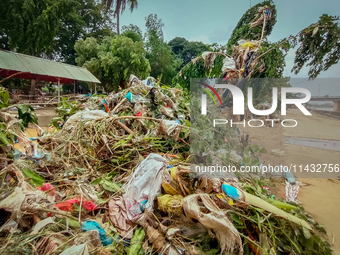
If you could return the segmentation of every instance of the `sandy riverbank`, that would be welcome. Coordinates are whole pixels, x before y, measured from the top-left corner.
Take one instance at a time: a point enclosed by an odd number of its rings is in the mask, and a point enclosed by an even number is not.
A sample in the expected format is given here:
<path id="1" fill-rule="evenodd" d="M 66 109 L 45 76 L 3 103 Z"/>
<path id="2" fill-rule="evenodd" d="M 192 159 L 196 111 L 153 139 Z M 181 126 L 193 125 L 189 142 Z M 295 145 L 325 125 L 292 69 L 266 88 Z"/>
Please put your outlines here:
<path id="1" fill-rule="evenodd" d="M 274 128 L 269 127 L 253 128 L 241 128 L 250 135 L 251 143 L 266 148 L 267 153 L 261 155 L 262 164 L 302 165 L 304 166 L 312 164 L 340 164 L 340 152 L 304 146 L 289 144 L 284 142 L 287 137 L 296 137 L 321 139 L 340 140 L 340 120 L 318 114 L 314 114 L 311 116 L 305 116 L 298 110 L 288 110 L 286 119 L 295 119 L 299 124 L 293 128 L 283 128 L 278 122 Z M 311 214 L 315 220 L 326 227 L 330 242 L 334 242 L 334 254 L 340 254 L 340 216 L 338 212 L 340 211 L 340 202 L 338 197 L 340 193 L 340 179 L 336 176 L 340 176 L 340 172 L 327 176 L 323 173 L 303 172 L 294 174 L 299 180 L 309 185 L 300 188 L 298 199 L 307 212 Z M 284 197 L 284 184 L 272 190 L 279 197 Z M 285 157 L 280 157 L 271 154 L 271 149 L 279 149 L 285 152 Z"/>

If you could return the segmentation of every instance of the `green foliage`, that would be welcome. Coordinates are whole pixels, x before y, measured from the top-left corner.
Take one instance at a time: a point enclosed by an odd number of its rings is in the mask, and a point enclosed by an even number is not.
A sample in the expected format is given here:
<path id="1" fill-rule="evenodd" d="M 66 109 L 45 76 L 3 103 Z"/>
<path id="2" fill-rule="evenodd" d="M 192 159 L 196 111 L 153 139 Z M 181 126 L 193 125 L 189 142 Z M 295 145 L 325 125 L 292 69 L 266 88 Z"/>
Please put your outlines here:
<path id="1" fill-rule="evenodd" d="M 198 60 L 194 63 L 191 63 L 181 70 L 181 72 L 176 75 L 173 79 L 173 84 L 178 84 L 188 91 L 190 90 L 190 78 L 199 78 L 214 77 L 212 76 L 219 77 L 221 74 L 221 70 L 223 63 L 224 56 L 222 55 L 216 55 L 215 62 L 214 60 L 214 65 L 215 66 L 210 69 L 206 69 L 204 65 L 204 61 L 202 58 Z"/>
<path id="2" fill-rule="evenodd" d="M 40 176 L 34 172 L 30 170 L 26 169 L 23 169 L 22 171 L 25 177 L 30 179 L 29 181 L 30 183 L 33 187 L 42 186 L 42 184 L 46 182 L 45 179 Z"/>
<path id="3" fill-rule="evenodd" d="M 64 93 L 68 93 L 72 91 L 73 93 L 74 85 L 70 84 L 62 84 L 62 89 Z"/>
<path id="4" fill-rule="evenodd" d="M 211 50 L 210 46 L 205 44 L 201 42 L 187 41 L 185 38 L 177 37 L 173 39 L 168 43 L 172 50 L 175 54 L 182 62 L 178 70 L 185 66 L 187 64 L 195 58 L 205 51 L 207 51 Z"/>
<path id="5" fill-rule="evenodd" d="M 55 38 L 55 46 L 52 54 L 53 58 L 71 64 L 76 65 L 76 52 L 74 48 L 75 43 L 81 38 L 94 37 L 100 42 L 106 36 L 113 36 L 114 26 L 112 19 L 112 12 L 104 12 L 103 6 L 94 0 L 76 0 L 72 6 L 72 12 L 61 19 L 61 23 Z"/>
<path id="6" fill-rule="evenodd" d="M 261 48 L 258 53 L 258 60 L 253 72 L 251 76 L 253 78 L 283 78 L 284 69 L 286 65 L 285 58 L 287 55 L 289 48 L 282 47 L 282 42 L 276 43 L 263 42 Z"/>
<path id="7" fill-rule="evenodd" d="M 16 49 L 20 52 L 33 55 L 38 55 L 43 52 L 51 52 L 51 43 L 54 39 L 57 33 L 60 23 L 60 19 L 69 14 L 72 10 L 72 5 L 73 1 L 60 0 L 56 1 L 30 0 L 18 0 L 14 1 L 8 0 L 0 1 L 0 32 L 8 39 L 6 47 L 10 49 Z"/>
<path id="8" fill-rule="evenodd" d="M 188 44 L 186 44 L 183 50 L 182 55 L 183 63 L 186 64 L 193 60 L 193 59 L 197 57 L 205 51 L 209 51 L 211 50 L 210 46 L 205 44 L 201 42 L 197 42 L 191 41 L 193 42 L 188 42 Z"/>
<path id="9" fill-rule="evenodd" d="M 266 22 L 264 34 L 264 38 L 270 35 L 274 26 L 276 22 L 276 17 L 277 13 L 276 8 L 272 1 L 264 1 L 254 6 L 247 10 L 238 23 L 232 33 L 227 45 L 228 49 L 228 53 L 231 54 L 233 45 L 236 45 L 238 40 L 243 39 L 256 40 L 260 40 L 261 36 L 262 28 L 262 24 L 258 26 L 251 28 L 249 23 L 253 22 L 256 17 L 258 9 L 261 7 L 269 8 L 272 12 L 270 20 Z"/>
<path id="10" fill-rule="evenodd" d="M 292 70 L 295 74 L 299 73 L 303 66 L 310 66 L 308 74 L 311 79 L 315 79 L 322 71 L 325 71 L 334 64 L 338 63 L 340 56 L 340 36 L 339 17 L 332 16 L 325 14 L 323 14 L 317 23 L 311 25 L 301 31 L 297 37 L 300 45 L 296 52 L 293 69 Z"/>
<path id="11" fill-rule="evenodd" d="M 49 94 L 53 94 L 56 90 L 56 88 L 52 86 L 52 83 L 48 83 L 46 87 L 49 93 Z"/>
<path id="12" fill-rule="evenodd" d="M 175 76 L 177 67 L 181 65 L 180 59 L 176 59 L 168 44 L 165 43 L 163 39 L 163 33 L 162 28 L 164 25 L 160 19 L 158 19 L 156 14 L 150 14 L 146 19 L 146 26 L 147 30 L 145 36 L 145 45 L 147 50 L 147 54 L 146 56 L 150 63 L 151 69 L 151 76 L 157 78 L 161 77 L 161 81 L 164 83 L 171 83 L 172 78 Z"/>
<path id="13" fill-rule="evenodd" d="M 7 130 L 7 126 L 5 122 L 1 120 L 0 123 L 0 145 L 2 146 L 6 146 L 11 145 L 13 140 L 14 136 L 8 133 Z"/>
<path id="14" fill-rule="evenodd" d="M 38 119 L 35 113 L 34 112 L 34 108 L 30 105 L 17 105 L 18 113 L 18 119 L 20 119 L 22 120 L 22 124 L 24 128 L 27 128 L 29 123 L 33 123 L 38 124 Z"/>
<path id="15" fill-rule="evenodd" d="M 122 35 L 132 39 L 135 42 L 139 42 L 143 41 L 143 38 L 141 29 L 136 25 L 130 24 L 130 25 L 122 27 Z"/>
<path id="16" fill-rule="evenodd" d="M 67 62 L 71 64 L 75 64 L 75 57 L 74 44 L 80 38 L 84 38 L 88 36 L 93 36 L 100 39 L 108 35 L 112 35 L 113 24 L 110 19 L 110 13 L 104 14 L 102 5 L 93 0 L 58 0 L 54 1 L 50 0 L 5 0 L 0 2 L 0 48 L 11 50 L 15 50 L 22 53 L 38 56 L 44 53 L 48 57 Z"/>
<path id="17" fill-rule="evenodd" d="M 9 92 L 3 88 L 1 86 L 0 89 L 0 109 L 5 107 L 9 106 Z"/>
<path id="18" fill-rule="evenodd" d="M 56 110 L 58 116 L 52 119 L 51 121 L 51 125 L 53 125 L 56 129 L 60 129 L 59 123 L 58 122 L 64 123 L 67 119 L 67 118 L 71 116 L 80 110 L 78 106 L 78 103 L 74 101 L 72 103 L 68 102 L 68 98 L 62 98 L 62 100 L 58 105 L 58 106 Z"/>
<path id="19" fill-rule="evenodd" d="M 113 12 L 114 18 L 117 18 L 117 34 L 120 35 L 120 14 L 121 14 L 125 11 L 127 4 L 131 12 L 136 8 L 138 7 L 138 1 L 136 0 L 102 0 L 102 3 L 106 6 L 106 10 L 109 10 L 112 6 L 113 8 Z"/>
<path id="20" fill-rule="evenodd" d="M 88 38 L 84 41 L 82 38 L 76 43 L 75 48 L 79 56 L 76 60 L 79 65 L 87 68 L 101 80 L 102 84 L 107 91 L 113 90 L 117 90 L 119 85 L 123 86 L 128 80 L 131 74 L 135 74 L 136 76 L 145 78 L 149 75 L 150 67 L 148 60 L 145 58 L 146 52 L 143 47 L 143 42 L 135 42 L 130 38 L 123 36 L 117 36 L 114 38 L 110 37 L 106 37 L 100 45 L 95 38 Z"/>

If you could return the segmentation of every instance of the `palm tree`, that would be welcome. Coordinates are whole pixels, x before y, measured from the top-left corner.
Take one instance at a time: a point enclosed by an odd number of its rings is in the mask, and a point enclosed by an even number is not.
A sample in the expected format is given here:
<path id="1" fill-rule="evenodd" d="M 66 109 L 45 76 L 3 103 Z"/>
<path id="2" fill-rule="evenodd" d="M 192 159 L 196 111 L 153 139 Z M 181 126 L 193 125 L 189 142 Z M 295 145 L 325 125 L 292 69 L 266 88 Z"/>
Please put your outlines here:
<path id="1" fill-rule="evenodd" d="M 120 35 L 120 14 L 121 14 L 125 11 L 126 5 L 129 5 L 129 8 L 131 12 L 136 8 L 138 7 L 138 1 L 136 0 L 103 0 L 103 2 L 106 6 L 106 10 L 109 10 L 113 5 L 114 7 L 114 18 L 117 18 L 117 34 Z"/>

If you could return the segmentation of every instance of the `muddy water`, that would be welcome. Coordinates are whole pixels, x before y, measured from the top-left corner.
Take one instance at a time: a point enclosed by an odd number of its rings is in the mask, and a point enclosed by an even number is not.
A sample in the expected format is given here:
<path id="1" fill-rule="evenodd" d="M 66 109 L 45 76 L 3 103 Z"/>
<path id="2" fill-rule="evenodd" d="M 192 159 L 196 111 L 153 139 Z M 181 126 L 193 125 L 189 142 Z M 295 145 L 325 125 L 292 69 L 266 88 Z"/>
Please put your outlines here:
<path id="1" fill-rule="evenodd" d="M 55 108 L 53 107 L 48 107 L 46 108 L 36 109 L 35 112 L 38 118 L 38 122 L 40 127 L 44 127 L 48 126 L 53 118 L 57 116 L 56 115 Z"/>
<path id="2" fill-rule="evenodd" d="M 56 117 L 55 107 L 45 107 L 43 108 L 38 108 L 34 110 L 34 111 L 38 118 L 38 125 L 41 127 L 45 127 L 49 126 L 50 123 L 53 118 Z M 15 108 L 9 111 L 9 112 L 14 115 L 17 115 L 17 111 Z"/>
<path id="3" fill-rule="evenodd" d="M 311 138 L 293 137 L 284 137 L 283 142 L 286 143 L 297 145 L 312 147 L 320 149 L 335 151 L 340 151 L 340 142 L 339 140 L 335 140 L 315 139 Z"/>

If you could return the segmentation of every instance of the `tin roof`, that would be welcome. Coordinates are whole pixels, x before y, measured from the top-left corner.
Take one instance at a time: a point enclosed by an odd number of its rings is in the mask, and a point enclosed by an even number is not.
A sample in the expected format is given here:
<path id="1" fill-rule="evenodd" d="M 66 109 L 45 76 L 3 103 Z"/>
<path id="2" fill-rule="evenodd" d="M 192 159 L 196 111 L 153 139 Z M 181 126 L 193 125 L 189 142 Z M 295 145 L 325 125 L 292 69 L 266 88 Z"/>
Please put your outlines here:
<path id="1" fill-rule="evenodd" d="M 45 81 L 57 82 L 59 78 L 61 83 L 72 83 L 77 80 L 81 81 L 99 83 L 101 82 L 91 73 L 85 68 L 62 63 L 40 58 L 22 54 L 6 51 L 0 50 L 0 77 L 7 77 L 16 73 L 19 73 L 12 77 L 25 79 Z"/>

